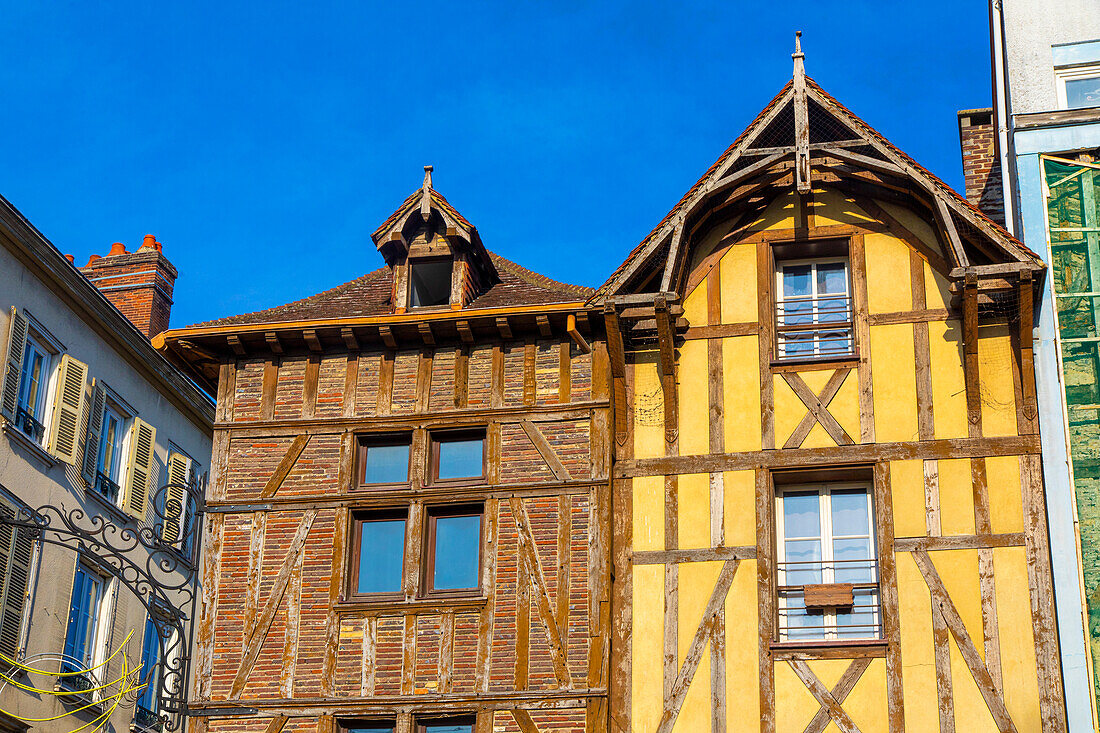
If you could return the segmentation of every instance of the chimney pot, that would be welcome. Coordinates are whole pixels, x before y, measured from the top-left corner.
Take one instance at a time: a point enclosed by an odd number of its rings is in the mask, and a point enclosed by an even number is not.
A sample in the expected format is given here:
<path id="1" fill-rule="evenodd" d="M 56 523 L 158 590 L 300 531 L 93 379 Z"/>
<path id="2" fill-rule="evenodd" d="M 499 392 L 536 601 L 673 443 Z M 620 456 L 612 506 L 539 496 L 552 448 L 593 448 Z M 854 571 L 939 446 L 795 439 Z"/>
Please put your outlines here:
<path id="1" fill-rule="evenodd" d="M 70 254 L 63 255 L 69 263 L 72 264 L 74 263 L 74 255 Z"/>
<path id="2" fill-rule="evenodd" d="M 116 242 L 112 244 L 111 249 L 108 256 L 114 256 L 124 254 L 128 254 L 124 244 L 120 242 Z"/>
<path id="3" fill-rule="evenodd" d="M 155 247 L 156 241 L 155 235 L 151 234 L 146 234 L 144 237 L 143 243 L 141 246 L 142 248 L 147 247 Z"/>
<path id="4" fill-rule="evenodd" d="M 162 250 L 163 244 L 158 241 L 154 241 L 153 246 L 158 252 L 162 252 Z"/>
<path id="5" fill-rule="evenodd" d="M 89 267 L 98 260 L 101 259 L 101 256 L 96 254 L 91 254 L 88 262 L 85 267 Z"/>

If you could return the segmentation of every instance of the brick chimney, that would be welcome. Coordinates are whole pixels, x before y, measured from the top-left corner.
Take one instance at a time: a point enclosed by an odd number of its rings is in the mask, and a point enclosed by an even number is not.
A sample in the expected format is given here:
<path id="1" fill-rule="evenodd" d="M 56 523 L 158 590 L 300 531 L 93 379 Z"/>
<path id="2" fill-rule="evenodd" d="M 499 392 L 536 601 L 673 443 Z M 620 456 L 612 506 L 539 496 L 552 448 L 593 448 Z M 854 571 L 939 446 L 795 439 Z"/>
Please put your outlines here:
<path id="1" fill-rule="evenodd" d="M 958 125 L 962 155 L 966 198 L 990 218 L 1001 224 L 1005 224 L 1001 166 L 996 149 L 996 134 L 993 123 L 993 109 L 977 109 L 958 111 Z"/>
<path id="2" fill-rule="evenodd" d="M 145 236 L 142 246 L 133 252 L 128 252 L 122 243 L 114 243 L 106 256 L 92 255 L 87 264 L 79 270 L 149 339 L 168 328 L 174 284 L 178 272 L 162 252 L 162 246 L 152 234 Z"/>

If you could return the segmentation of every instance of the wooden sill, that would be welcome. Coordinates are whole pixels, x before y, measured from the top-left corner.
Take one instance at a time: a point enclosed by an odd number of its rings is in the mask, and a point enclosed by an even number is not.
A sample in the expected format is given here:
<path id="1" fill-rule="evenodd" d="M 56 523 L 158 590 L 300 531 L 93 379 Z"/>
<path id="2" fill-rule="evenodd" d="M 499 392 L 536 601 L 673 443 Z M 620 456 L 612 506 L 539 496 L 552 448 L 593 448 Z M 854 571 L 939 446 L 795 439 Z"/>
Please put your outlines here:
<path id="1" fill-rule="evenodd" d="M 864 657 L 885 657 L 888 644 L 884 639 L 853 639 L 847 640 L 797 641 L 771 642 L 770 649 L 775 659 L 829 659 L 833 658 L 848 659 Z"/>
<path id="2" fill-rule="evenodd" d="M 421 613 L 440 610 L 454 611 L 463 609 L 480 610 L 487 602 L 487 597 L 481 595 L 473 596 L 432 597 L 428 598 L 420 597 L 408 600 L 387 597 L 383 599 L 371 600 L 364 598 L 355 598 L 339 601 L 332 607 L 340 613 L 361 612 L 382 612 Z"/>
<path id="3" fill-rule="evenodd" d="M 808 359 L 784 359 L 770 361 L 771 372 L 795 372 L 849 368 L 857 368 L 860 361 L 858 353 L 853 355 L 840 358 Z"/>

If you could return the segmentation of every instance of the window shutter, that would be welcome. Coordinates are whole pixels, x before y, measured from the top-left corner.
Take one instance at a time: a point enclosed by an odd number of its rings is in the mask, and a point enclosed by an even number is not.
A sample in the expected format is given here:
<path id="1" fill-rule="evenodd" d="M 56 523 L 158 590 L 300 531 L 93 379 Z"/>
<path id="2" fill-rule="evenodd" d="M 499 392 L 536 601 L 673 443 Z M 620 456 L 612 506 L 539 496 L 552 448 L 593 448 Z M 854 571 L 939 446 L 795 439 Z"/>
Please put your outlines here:
<path id="1" fill-rule="evenodd" d="M 85 386 L 88 374 L 87 365 L 66 354 L 62 357 L 59 378 L 59 386 L 55 399 L 49 442 L 49 452 L 66 463 L 73 464 L 77 462 L 78 438 L 85 394 Z"/>
<path id="2" fill-rule="evenodd" d="M 10 331 L 5 362 L 5 371 L 2 392 L 0 392 L 0 413 L 9 420 L 14 420 L 15 414 L 18 404 L 21 372 L 24 352 L 28 329 L 28 322 L 25 316 L 13 307 L 11 311 Z"/>
<path id="3" fill-rule="evenodd" d="M 15 660 L 20 647 L 22 619 L 28 579 L 33 553 L 33 541 L 28 533 L 12 527 L 1 527 L 0 532 L 0 566 L 3 570 L 4 583 L 0 597 L 0 653 L 10 660 Z M 14 519 L 16 515 L 15 511 L 5 503 L 0 503 L 0 514 L 6 519 Z"/>
<path id="4" fill-rule="evenodd" d="M 124 511 L 140 521 L 144 521 L 148 499 L 148 488 L 152 471 L 155 441 L 155 428 L 138 418 L 134 418 L 134 423 L 131 430 L 127 473 L 125 491 Z"/>
<path id="5" fill-rule="evenodd" d="M 186 491 L 182 485 L 189 483 L 190 473 L 190 460 L 184 455 L 174 452 L 169 456 L 168 469 L 168 481 L 169 485 L 165 493 L 161 538 L 166 544 L 176 545 L 180 541 L 183 517 L 185 509 Z"/>
<path id="6" fill-rule="evenodd" d="M 85 449 L 83 462 L 82 475 L 89 486 L 93 486 L 95 481 L 99 454 L 99 447 L 106 393 L 102 386 L 95 384 L 92 391 L 87 432 L 85 440 Z"/>

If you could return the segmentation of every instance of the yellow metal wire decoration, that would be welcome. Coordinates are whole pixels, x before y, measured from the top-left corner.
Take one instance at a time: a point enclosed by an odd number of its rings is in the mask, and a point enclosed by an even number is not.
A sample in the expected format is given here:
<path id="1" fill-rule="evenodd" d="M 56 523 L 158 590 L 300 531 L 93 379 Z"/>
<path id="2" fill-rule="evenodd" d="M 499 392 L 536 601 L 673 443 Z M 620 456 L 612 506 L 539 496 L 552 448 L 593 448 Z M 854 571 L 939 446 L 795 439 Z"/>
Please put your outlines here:
<path id="1" fill-rule="evenodd" d="M 131 670 L 129 658 L 123 650 L 135 633 L 132 628 L 124 640 L 109 657 L 99 664 L 79 671 L 67 672 L 56 672 L 39 669 L 10 658 L 0 653 L 0 662 L 10 665 L 7 672 L 0 672 L 0 687 L 7 684 L 35 693 L 58 697 L 63 697 L 91 693 L 104 692 L 99 698 L 55 716 L 43 718 L 24 717 L 0 708 L 0 712 L 24 723 L 51 722 L 94 707 L 105 708 L 95 718 L 69 733 L 78 733 L 91 729 L 91 733 L 104 729 L 124 698 L 141 691 L 147 684 L 140 681 L 141 665 Z M 103 668 L 120 655 L 122 668 L 119 678 L 100 685 L 78 691 L 43 689 L 19 682 L 12 675 L 17 671 L 50 677 L 66 677 L 86 675 Z"/>

